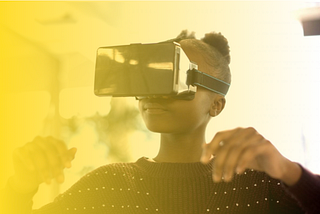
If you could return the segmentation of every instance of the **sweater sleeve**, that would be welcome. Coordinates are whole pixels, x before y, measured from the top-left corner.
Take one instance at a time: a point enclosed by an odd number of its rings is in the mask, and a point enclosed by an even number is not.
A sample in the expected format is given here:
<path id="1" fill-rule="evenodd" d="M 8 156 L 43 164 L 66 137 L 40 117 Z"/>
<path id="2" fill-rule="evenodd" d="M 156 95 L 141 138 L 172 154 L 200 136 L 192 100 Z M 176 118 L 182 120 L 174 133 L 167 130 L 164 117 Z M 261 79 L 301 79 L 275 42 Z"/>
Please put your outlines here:
<path id="1" fill-rule="evenodd" d="M 16 214 L 20 213 L 27 214 L 31 214 L 32 212 L 32 206 L 33 204 L 32 199 L 38 190 L 36 190 L 30 193 L 24 194 L 19 193 L 14 190 L 10 185 L 10 180 L 9 180 L 5 188 L 1 190 L 1 204 L 0 209 L 1 213 Z"/>
<path id="2" fill-rule="evenodd" d="M 84 176 L 63 193 L 57 196 L 54 201 L 38 209 L 32 209 L 33 202 L 32 201 L 34 195 L 36 194 L 37 190 L 31 193 L 25 194 L 18 193 L 10 186 L 10 179 L 5 188 L 1 193 L 1 202 L 4 206 L 4 212 L 0 212 L 0 213 L 13 214 L 48 214 L 79 213 L 90 213 L 89 208 L 94 209 L 95 213 L 102 213 L 105 207 L 103 206 L 106 201 L 110 201 L 110 194 L 105 194 L 107 187 L 110 183 L 110 179 L 106 179 L 107 174 L 105 173 L 106 169 L 102 167 L 89 173 Z M 108 176 L 111 178 L 117 183 L 119 179 L 116 179 L 116 176 Z M 98 211 L 98 207 L 100 208 L 100 212 Z"/>
<path id="3" fill-rule="evenodd" d="M 314 174 L 305 168 L 300 165 L 302 172 L 301 178 L 299 180 L 295 185 L 289 187 L 285 185 L 284 185 L 287 192 L 293 196 L 299 203 L 306 212 L 307 214 L 311 214 L 320 213 L 320 175 L 318 175 Z"/>
<path id="4" fill-rule="evenodd" d="M 1 200 L 0 209 L 0 213 L 13 214 L 51 214 L 62 213 L 60 208 L 61 201 L 58 201 L 59 197 L 55 198 L 56 203 L 48 203 L 50 204 L 44 206 L 40 209 L 38 210 L 34 210 L 32 209 L 33 203 L 33 198 L 36 193 L 37 193 L 38 189 L 37 189 L 32 192 L 24 194 L 15 191 L 10 184 L 10 179 L 9 179 L 5 187 L 5 188 L 0 191 L 0 202 Z"/>

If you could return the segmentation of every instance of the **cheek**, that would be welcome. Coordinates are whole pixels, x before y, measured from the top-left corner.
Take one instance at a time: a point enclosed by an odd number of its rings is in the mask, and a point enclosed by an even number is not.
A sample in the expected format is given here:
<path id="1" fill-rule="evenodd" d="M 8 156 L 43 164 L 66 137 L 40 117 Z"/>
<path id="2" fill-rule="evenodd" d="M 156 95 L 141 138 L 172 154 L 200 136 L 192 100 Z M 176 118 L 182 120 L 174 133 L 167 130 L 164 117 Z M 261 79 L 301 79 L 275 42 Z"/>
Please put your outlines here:
<path id="1" fill-rule="evenodd" d="M 172 112 L 168 112 L 164 114 L 159 114 L 151 115 L 142 110 L 140 110 L 141 114 L 142 117 L 146 126 L 149 130 L 153 132 L 166 133 L 174 132 L 174 127 L 179 127 L 179 125 L 181 121 L 177 116 L 176 114 L 172 114 Z"/>
<path id="2" fill-rule="evenodd" d="M 184 113 L 189 116 L 189 122 L 191 122 L 195 124 L 195 126 L 200 126 L 209 122 L 210 118 L 210 107 L 211 107 L 210 103 L 210 99 L 206 96 L 203 95 L 205 94 L 198 94 L 198 96 L 196 96 L 194 102 L 190 103 L 191 104 L 188 109 L 188 110 L 189 111 Z"/>
<path id="3" fill-rule="evenodd" d="M 209 117 L 209 110 L 203 105 L 196 105 L 198 106 L 194 106 L 187 112 L 185 112 L 185 116 L 189 118 L 189 123 L 194 123 L 195 125 L 199 125 L 205 122 L 206 122 Z"/>

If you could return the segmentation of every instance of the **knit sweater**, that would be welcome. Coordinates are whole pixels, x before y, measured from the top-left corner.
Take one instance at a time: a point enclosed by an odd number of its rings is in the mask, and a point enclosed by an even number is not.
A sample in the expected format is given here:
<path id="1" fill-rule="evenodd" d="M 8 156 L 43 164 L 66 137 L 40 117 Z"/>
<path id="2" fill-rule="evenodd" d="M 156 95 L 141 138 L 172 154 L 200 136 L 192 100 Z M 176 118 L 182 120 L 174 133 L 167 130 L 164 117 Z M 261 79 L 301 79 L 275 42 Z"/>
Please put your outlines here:
<path id="1" fill-rule="evenodd" d="M 279 181 L 271 178 L 265 173 L 247 169 L 242 175 L 236 175 L 232 182 L 226 182 L 214 183 L 212 179 L 212 162 L 206 165 L 199 163 L 154 163 L 145 158 L 141 158 L 133 163 L 121 163 L 105 165 L 89 173 L 83 177 L 68 190 L 59 196 L 51 203 L 37 210 L 31 211 L 33 194 L 21 195 L 15 193 L 7 186 L 7 199 L 14 199 L 19 206 L 12 207 L 19 211 L 13 213 L 47 214 L 104 213 L 126 214 L 133 213 L 191 214 L 214 213 L 250 213 L 259 214 L 270 213 L 274 214 L 279 213 L 320 213 L 320 177 L 311 173 L 302 167 L 302 177 L 294 187 L 287 187 Z"/>

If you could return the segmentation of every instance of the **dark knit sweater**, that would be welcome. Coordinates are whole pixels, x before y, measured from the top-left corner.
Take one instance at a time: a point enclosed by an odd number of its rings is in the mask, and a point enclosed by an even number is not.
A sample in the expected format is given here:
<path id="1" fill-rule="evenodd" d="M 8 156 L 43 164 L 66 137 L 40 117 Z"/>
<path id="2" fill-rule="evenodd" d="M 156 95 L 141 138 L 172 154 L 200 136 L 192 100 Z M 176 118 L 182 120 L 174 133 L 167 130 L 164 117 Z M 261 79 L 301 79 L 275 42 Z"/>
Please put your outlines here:
<path id="1" fill-rule="evenodd" d="M 142 213 L 182 214 L 190 213 L 194 214 L 207 213 L 249 213 L 260 214 L 269 213 L 273 214 L 280 213 L 320 213 L 320 177 L 311 173 L 302 167 L 303 171 L 301 179 L 295 186 L 288 188 L 279 181 L 271 178 L 264 173 L 250 170 L 241 175 L 236 175 L 233 181 L 229 183 L 213 183 L 212 178 L 212 163 L 205 165 L 198 163 L 153 163 L 144 158 L 140 158 L 137 162 L 133 163 L 110 164 L 99 168 L 86 175 L 64 193 L 58 196 L 55 201 L 37 210 L 31 211 L 32 194 L 22 196 L 14 193 L 7 188 L 7 199 L 15 198 L 17 213 L 47 214 L 78 213 L 113 213 L 117 214 Z"/>

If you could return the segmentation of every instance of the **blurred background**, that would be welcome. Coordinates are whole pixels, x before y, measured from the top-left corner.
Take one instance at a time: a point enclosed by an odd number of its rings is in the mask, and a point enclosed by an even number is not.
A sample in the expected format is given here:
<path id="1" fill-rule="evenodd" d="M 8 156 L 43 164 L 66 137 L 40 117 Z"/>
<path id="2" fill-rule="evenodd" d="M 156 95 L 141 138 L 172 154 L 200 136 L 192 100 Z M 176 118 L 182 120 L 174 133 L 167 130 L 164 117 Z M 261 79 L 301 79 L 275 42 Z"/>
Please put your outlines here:
<path id="1" fill-rule="evenodd" d="M 34 200 L 34 208 L 39 207 L 49 202 L 58 194 L 64 191 L 86 173 L 101 165 L 116 162 L 134 161 L 143 156 L 152 157 L 157 154 L 159 136 L 146 129 L 139 115 L 135 98 L 125 98 L 95 97 L 93 93 L 93 85 L 96 49 L 102 46 L 157 42 L 176 37 L 184 29 L 196 32 L 197 38 L 202 38 L 205 33 L 213 31 L 220 32 L 229 40 L 231 55 L 232 84 L 227 97 L 227 105 L 223 113 L 212 120 L 207 131 L 207 141 L 211 139 L 217 131 L 239 127 L 253 126 L 268 139 L 287 157 L 300 163 L 316 173 L 320 173 L 320 36 L 312 30 L 307 31 L 303 23 L 308 25 L 318 18 L 318 24 L 310 29 L 319 29 L 320 3 L 314 2 L 262 2 L 177 1 L 147 2 L 70 2 L 0 2 L 0 94 L 0 137 L 1 177 L 0 188 L 4 187 L 8 178 L 14 172 L 11 159 L 13 150 L 32 140 L 37 135 L 46 136 L 50 135 L 65 141 L 69 147 L 78 147 L 78 152 L 71 169 L 66 170 L 66 183 L 60 184 L 42 185 Z"/>

